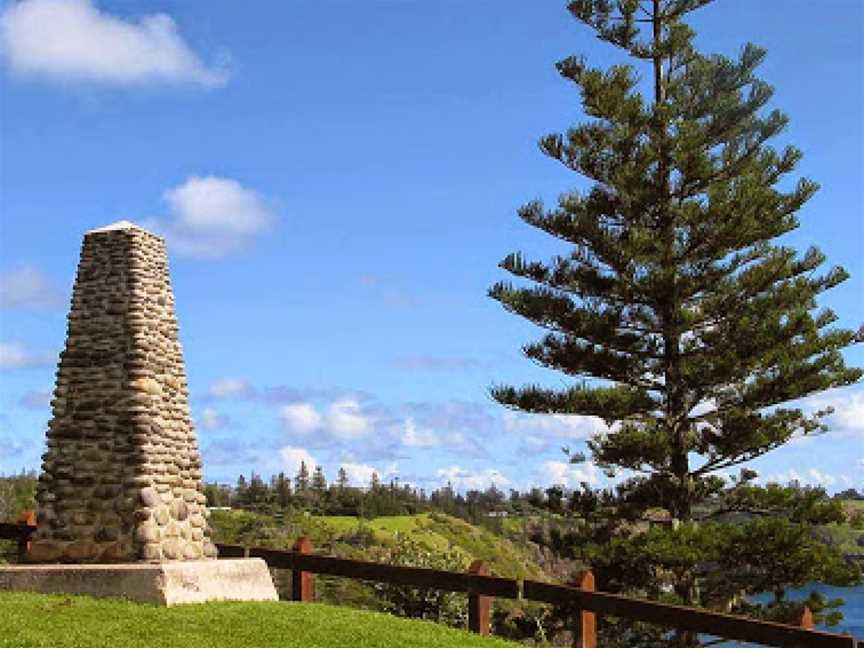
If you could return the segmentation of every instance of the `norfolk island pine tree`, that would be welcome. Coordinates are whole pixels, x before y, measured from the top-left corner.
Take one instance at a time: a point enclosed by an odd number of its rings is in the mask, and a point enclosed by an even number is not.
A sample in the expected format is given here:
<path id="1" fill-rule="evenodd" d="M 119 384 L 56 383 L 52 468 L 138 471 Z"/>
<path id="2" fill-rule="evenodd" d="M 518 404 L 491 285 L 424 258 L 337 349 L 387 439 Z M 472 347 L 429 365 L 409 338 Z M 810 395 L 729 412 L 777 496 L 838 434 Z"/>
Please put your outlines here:
<path id="1" fill-rule="evenodd" d="M 561 76 L 579 86 L 588 122 L 540 139 L 541 151 L 594 183 L 590 191 L 565 193 L 551 210 L 534 200 L 519 209 L 521 220 L 571 245 L 567 254 L 542 263 L 511 253 L 499 266 L 531 284 L 496 283 L 488 293 L 505 307 L 548 331 L 541 340 L 522 347 L 527 358 L 578 379 L 570 388 L 492 386 L 492 397 L 505 406 L 525 412 L 599 416 L 611 427 L 587 443 L 593 460 L 611 476 L 622 469 L 632 474 L 613 491 L 582 493 L 573 503 L 587 523 L 579 539 L 590 548 L 575 552 L 599 567 L 601 584 L 694 605 L 710 605 L 764 614 L 739 594 L 773 590 L 781 601 L 786 587 L 813 579 L 851 584 L 861 575 L 835 552 L 813 543 L 811 525 L 839 520 L 838 507 L 824 501 L 824 491 L 753 487 L 754 472 L 744 469 L 730 488 L 718 475 L 780 447 L 797 436 L 823 433 L 826 410 L 811 414 L 782 404 L 859 380 L 863 370 L 846 366 L 840 351 L 864 340 L 864 332 L 831 327 L 838 317 L 829 309 L 817 310 L 816 297 L 849 277 L 841 267 L 817 274 L 826 257 L 814 246 L 802 254 L 774 240 L 799 226 L 796 214 L 818 187 L 804 178 L 788 193 L 774 186 L 794 169 L 802 154 L 791 145 L 778 153 L 765 143 L 783 129 L 788 119 L 777 109 L 762 115 L 773 90 L 753 74 L 766 52 L 748 43 L 737 60 L 697 53 L 684 17 L 714 0 L 573 0 L 567 10 L 606 42 L 627 52 L 634 63 L 600 70 L 573 56 L 556 64 Z M 673 524 L 636 536 L 631 523 L 655 506 L 669 510 Z M 711 517 L 717 512 L 756 510 L 785 513 L 732 526 Z M 664 632 L 631 626 L 619 640 L 657 646 L 670 639 Z M 638 91 L 637 67 L 649 73 L 653 92 L 645 98 Z M 696 636 L 681 631 L 672 639 L 676 645 L 699 645 Z M 809 565 L 792 575 L 789 570 L 804 556 Z M 715 502 L 712 515 L 700 515 L 705 502 Z M 739 564 L 725 564 L 732 552 L 738 552 Z"/>

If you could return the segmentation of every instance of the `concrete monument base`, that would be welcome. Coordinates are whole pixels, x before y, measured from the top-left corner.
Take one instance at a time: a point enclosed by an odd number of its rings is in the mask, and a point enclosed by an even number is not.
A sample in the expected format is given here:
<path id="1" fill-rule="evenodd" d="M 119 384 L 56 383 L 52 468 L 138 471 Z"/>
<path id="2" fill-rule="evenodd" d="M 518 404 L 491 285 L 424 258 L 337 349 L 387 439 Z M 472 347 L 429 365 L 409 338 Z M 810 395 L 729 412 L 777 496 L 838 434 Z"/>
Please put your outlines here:
<path id="1" fill-rule="evenodd" d="M 259 558 L 171 562 L 155 564 L 138 563 L 130 564 L 62 564 L 18 565 L 0 567 L 0 591 L 27 591 L 45 593 L 79 594 L 100 597 L 122 597 L 133 601 L 166 606 L 224 600 L 243 601 L 276 601 L 278 597 L 266 563 Z"/>

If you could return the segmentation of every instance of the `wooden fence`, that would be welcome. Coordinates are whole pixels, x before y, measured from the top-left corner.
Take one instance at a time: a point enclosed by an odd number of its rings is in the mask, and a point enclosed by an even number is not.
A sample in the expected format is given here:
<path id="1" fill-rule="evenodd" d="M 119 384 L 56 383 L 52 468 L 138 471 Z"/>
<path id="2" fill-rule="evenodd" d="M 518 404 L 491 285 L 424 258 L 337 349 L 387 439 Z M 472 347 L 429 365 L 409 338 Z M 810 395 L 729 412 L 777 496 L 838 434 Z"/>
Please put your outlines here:
<path id="1" fill-rule="evenodd" d="M 706 610 L 662 603 L 595 591 L 592 572 L 581 572 L 572 586 L 490 576 L 487 564 L 476 560 L 466 573 L 461 573 L 360 561 L 315 554 L 308 538 L 298 539 L 291 551 L 223 544 L 216 545 L 221 558 L 256 557 L 263 559 L 270 568 L 292 570 L 292 600 L 311 602 L 314 598 L 314 574 L 324 575 L 465 593 L 469 595 L 469 630 L 489 635 L 492 598 L 518 599 L 565 606 L 579 610 L 574 630 L 579 648 L 597 648 L 596 625 L 597 615 L 609 615 L 735 640 L 752 642 L 770 646 L 809 648 L 864 648 L 853 636 L 815 630 L 810 612 L 806 607 L 798 626 L 768 622 Z M 35 525 L 24 523 L 0 523 L 0 538 L 15 540 L 23 552 Z"/>

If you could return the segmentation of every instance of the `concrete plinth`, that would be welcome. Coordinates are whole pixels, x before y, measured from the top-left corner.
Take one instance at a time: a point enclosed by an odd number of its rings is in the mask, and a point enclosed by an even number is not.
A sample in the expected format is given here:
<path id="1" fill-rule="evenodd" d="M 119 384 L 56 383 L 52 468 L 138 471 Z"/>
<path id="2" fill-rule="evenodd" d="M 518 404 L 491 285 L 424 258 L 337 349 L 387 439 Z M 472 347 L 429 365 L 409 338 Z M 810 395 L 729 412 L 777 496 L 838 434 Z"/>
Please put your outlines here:
<path id="1" fill-rule="evenodd" d="M 248 601 L 279 600 L 265 561 L 258 558 L 171 562 L 158 564 L 64 564 L 18 565 L 0 567 L 0 591 L 29 591 L 43 593 L 79 594 L 100 597 L 123 597 L 133 601 L 167 606 L 223 600 Z"/>

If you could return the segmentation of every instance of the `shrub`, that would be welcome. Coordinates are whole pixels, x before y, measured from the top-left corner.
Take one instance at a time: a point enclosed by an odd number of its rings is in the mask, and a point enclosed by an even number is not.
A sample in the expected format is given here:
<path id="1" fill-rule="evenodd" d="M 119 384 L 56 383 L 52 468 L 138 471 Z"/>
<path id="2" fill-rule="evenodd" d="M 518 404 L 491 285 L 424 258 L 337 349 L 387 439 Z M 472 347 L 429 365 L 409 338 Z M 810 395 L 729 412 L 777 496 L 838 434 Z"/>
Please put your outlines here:
<path id="1" fill-rule="evenodd" d="M 422 588 L 381 583 L 375 583 L 373 588 L 380 600 L 385 611 L 404 617 L 424 619 L 446 624 L 455 627 L 465 627 L 467 622 L 467 595 L 428 588 Z M 468 568 L 467 560 L 459 551 L 451 548 L 444 552 L 433 551 L 422 544 L 402 534 L 396 533 L 394 545 L 383 549 L 377 558 L 381 561 L 393 565 L 417 567 L 448 571 L 463 572 Z"/>

